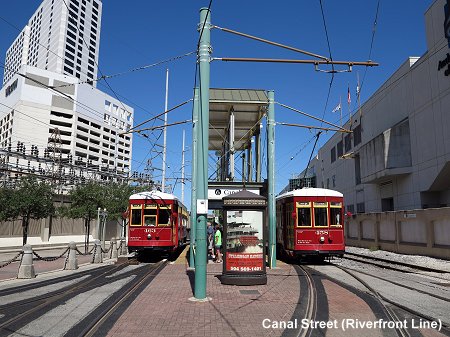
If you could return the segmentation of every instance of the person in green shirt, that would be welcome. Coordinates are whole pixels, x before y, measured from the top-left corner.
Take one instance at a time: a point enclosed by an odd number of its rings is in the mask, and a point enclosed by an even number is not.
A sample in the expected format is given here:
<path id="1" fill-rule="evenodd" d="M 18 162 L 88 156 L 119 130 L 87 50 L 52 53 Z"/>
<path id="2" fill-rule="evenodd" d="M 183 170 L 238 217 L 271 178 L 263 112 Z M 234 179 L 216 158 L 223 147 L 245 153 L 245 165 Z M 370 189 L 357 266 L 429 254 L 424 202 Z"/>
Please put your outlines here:
<path id="1" fill-rule="evenodd" d="M 221 263 L 222 261 L 222 255 L 221 251 L 222 247 L 222 235 L 219 224 L 217 224 L 216 227 L 215 235 L 214 236 L 214 240 L 216 252 L 216 263 Z"/>

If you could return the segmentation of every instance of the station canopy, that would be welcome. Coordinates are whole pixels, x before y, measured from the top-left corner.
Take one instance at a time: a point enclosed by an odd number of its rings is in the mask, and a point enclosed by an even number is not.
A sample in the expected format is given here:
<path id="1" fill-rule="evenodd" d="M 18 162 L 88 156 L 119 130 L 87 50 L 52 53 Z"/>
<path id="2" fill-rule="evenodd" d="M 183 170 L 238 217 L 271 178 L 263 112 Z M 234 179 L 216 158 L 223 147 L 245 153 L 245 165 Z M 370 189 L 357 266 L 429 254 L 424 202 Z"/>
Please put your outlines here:
<path id="1" fill-rule="evenodd" d="M 255 134 L 259 132 L 260 124 L 262 118 L 266 113 L 268 105 L 268 98 L 266 90 L 248 89 L 228 89 L 210 88 L 210 98 L 209 107 L 210 111 L 209 120 L 209 150 L 220 151 L 223 146 L 223 142 L 229 138 L 229 129 L 231 112 L 234 112 L 234 146 L 236 151 L 245 149 L 251 138 Z"/>

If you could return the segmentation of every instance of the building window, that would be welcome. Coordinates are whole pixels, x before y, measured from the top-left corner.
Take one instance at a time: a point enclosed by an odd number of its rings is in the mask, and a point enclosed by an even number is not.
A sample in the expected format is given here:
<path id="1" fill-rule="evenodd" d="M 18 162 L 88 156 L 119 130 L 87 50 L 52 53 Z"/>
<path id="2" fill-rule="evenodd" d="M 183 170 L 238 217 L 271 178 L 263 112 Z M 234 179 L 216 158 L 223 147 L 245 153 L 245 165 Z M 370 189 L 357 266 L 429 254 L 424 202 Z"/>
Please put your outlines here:
<path id="1" fill-rule="evenodd" d="M 345 153 L 348 153 L 351 149 L 351 134 L 347 134 L 344 139 Z"/>
<path id="2" fill-rule="evenodd" d="M 73 74 L 73 70 L 71 69 L 66 66 L 64 66 L 64 71 L 70 74 Z"/>
<path id="3" fill-rule="evenodd" d="M 70 52 L 69 54 L 66 50 L 65 54 L 66 58 L 71 59 L 73 62 L 75 58 Z"/>
<path id="4" fill-rule="evenodd" d="M 66 64 L 72 68 L 74 67 L 74 63 L 70 61 L 67 59 L 65 59 L 64 62 Z"/>
<path id="5" fill-rule="evenodd" d="M 360 203 L 357 203 L 357 213 L 365 213 L 365 206 L 364 202 Z"/>
<path id="6" fill-rule="evenodd" d="M 331 163 L 332 163 L 336 161 L 336 149 L 334 146 L 331 150 Z"/>
<path id="7" fill-rule="evenodd" d="M 383 212 L 390 211 L 394 211 L 394 200 L 391 196 L 390 198 L 385 198 L 381 199 L 381 203 L 382 209 Z"/>
<path id="8" fill-rule="evenodd" d="M 357 125 L 353 131 L 353 135 L 354 145 L 355 146 L 361 143 L 361 124 Z"/>
<path id="9" fill-rule="evenodd" d="M 337 157 L 342 157 L 343 153 L 343 141 L 339 141 L 341 142 L 338 142 L 337 147 Z"/>
<path id="10" fill-rule="evenodd" d="M 360 162 L 360 157 L 359 155 L 355 155 L 354 157 L 355 163 L 355 184 L 357 185 L 361 184 L 361 179 Z"/>

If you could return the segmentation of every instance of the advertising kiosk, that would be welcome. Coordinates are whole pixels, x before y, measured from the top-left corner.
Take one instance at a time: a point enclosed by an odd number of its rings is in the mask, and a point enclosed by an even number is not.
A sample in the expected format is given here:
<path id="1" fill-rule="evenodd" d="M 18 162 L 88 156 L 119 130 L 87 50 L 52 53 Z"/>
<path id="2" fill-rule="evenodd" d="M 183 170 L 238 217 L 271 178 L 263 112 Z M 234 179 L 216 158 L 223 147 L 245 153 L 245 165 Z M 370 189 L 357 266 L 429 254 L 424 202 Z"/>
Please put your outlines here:
<path id="1" fill-rule="evenodd" d="M 260 285 L 267 284 L 266 265 L 265 237 L 266 233 L 265 226 L 267 202 L 266 198 L 257 194 L 245 190 L 229 195 L 223 198 L 224 221 L 223 226 L 223 272 L 221 278 L 222 284 L 239 285 Z"/>

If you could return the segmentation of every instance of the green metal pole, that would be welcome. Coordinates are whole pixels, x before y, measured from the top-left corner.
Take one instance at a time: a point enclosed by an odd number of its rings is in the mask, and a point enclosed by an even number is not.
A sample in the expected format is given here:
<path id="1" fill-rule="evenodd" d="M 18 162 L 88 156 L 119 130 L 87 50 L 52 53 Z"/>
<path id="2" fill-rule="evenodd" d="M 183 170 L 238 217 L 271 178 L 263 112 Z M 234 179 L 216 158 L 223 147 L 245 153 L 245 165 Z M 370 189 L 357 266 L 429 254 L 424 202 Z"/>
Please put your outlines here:
<path id="1" fill-rule="evenodd" d="M 207 202 L 208 180 L 208 173 L 207 169 L 208 157 L 209 117 L 209 96 L 210 74 L 210 30 L 211 26 L 210 21 L 210 14 L 207 8 L 200 9 L 200 22 L 199 26 L 200 34 L 199 54 L 200 90 L 200 94 L 199 125 L 197 130 L 198 144 L 197 167 L 196 177 L 197 191 L 197 200 Z M 194 293 L 196 299 L 206 299 L 206 282 L 207 278 L 206 274 L 207 256 L 206 231 L 207 209 L 200 214 L 197 206 L 196 241 L 195 276 Z"/>
<path id="2" fill-rule="evenodd" d="M 275 120 L 274 97 L 274 91 L 268 91 L 268 96 L 269 102 L 267 118 L 267 127 L 268 167 L 268 210 L 269 232 L 269 268 L 276 268 L 276 225 L 275 202 Z"/>
<path id="3" fill-rule="evenodd" d="M 191 225 L 190 236 L 189 264 L 190 268 L 195 268 L 195 255 L 196 235 L 196 218 L 197 208 L 196 202 L 197 198 L 196 189 L 197 186 L 196 183 L 197 159 L 198 152 L 197 147 L 197 136 L 199 108 L 199 90 L 197 86 L 194 90 L 193 113 L 192 119 L 193 123 L 192 138 L 192 169 L 191 192 L 191 214 L 190 221 Z"/>

